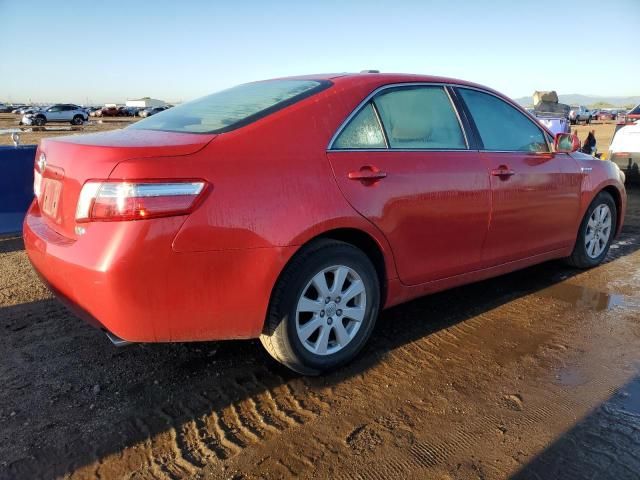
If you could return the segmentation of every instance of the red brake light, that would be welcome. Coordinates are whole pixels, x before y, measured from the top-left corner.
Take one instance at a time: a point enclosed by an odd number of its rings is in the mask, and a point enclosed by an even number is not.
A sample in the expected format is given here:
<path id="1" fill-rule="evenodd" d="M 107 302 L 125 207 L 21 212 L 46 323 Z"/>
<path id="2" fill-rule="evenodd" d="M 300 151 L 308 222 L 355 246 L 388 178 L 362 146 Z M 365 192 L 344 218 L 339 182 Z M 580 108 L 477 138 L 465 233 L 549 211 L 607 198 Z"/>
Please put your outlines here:
<path id="1" fill-rule="evenodd" d="M 146 181 L 92 181 L 85 183 L 79 196 L 76 212 L 76 222 L 86 221 L 140 220 L 144 219 L 188 214 L 192 211 L 205 189 L 206 183 L 202 181 Z"/>

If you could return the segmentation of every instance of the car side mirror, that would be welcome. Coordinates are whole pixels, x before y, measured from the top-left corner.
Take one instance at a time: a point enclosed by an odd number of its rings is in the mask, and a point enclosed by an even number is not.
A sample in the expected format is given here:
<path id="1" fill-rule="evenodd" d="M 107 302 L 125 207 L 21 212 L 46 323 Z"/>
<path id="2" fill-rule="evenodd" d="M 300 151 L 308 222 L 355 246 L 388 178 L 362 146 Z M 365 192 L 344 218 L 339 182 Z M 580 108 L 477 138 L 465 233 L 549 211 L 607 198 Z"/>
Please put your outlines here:
<path id="1" fill-rule="evenodd" d="M 577 151 L 580 147 L 580 143 L 577 136 L 569 133 L 557 133 L 554 138 L 554 150 L 559 153 L 569 153 Z"/>

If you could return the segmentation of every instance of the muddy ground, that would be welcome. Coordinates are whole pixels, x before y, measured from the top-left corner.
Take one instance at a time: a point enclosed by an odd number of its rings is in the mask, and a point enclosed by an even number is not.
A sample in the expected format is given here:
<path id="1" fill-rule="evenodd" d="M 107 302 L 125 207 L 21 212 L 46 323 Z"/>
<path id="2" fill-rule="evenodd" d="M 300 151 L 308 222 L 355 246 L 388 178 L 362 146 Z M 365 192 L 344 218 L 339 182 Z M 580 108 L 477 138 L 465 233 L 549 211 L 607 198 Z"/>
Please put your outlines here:
<path id="1" fill-rule="evenodd" d="M 0 479 L 68 478 L 75 479 L 279 478 L 554 479 L 640 479 L 640 191 L 631 194 L 627 223 L 604 265 L 584 273 L 554 261 L 509 275 L 426 297 L 384 312 L 369 345 L 352 365 L 325 377 L 303 378 L 274 363 L 255 341 L 113 347 L 103 334 L 74 317 L 47 292 L 31 269 L 19 238 L 0 240 Z"/>

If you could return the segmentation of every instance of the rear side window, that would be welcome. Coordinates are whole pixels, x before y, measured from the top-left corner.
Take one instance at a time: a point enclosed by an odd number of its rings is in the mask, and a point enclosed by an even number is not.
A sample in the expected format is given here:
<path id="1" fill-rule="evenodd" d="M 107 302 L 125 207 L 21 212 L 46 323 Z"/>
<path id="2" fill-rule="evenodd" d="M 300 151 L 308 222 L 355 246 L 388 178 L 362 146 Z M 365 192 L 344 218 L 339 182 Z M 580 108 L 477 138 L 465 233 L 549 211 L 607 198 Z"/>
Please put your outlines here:
<path id="1" fill-rule="evenodd" d="M 375 97 L 374 101 L 387 134 L 390 148 L 407 149 L 466 149 L 466 144 L 460 124 L 449 97 L 443 87 L 420 86 L 395 89 L 383 92 Z"/>
<path id="2" fill-rule="evenodd" d="M 270 80 L 241 85 L 194 100 L 157 113 L 132 125 L 127 128 L 194 133 L 220 133 L 238 128 L 303 99 L 332 85 L 327 81 L 305 80 Z"/>
<path id="3" fill-rule="evenodd" d="M 485 150 L 502 151 L 513 151 L 546 152 L 550 150 L 542 130 L 540 129 L 522 113 L 504 101 L 492 95 L 475 90 L 460 88 L 459 91 L 471 114 L 478 130 Z"/>
<path id="4" fill-rule="evenodd" d="M 333 148 L 338 149 L 357 149 L 386 148 L 386 144 L 383 132 L 373 107 L 371 103 L 367 103 L 350 121 L 338 136 L 333 144 Z"/>

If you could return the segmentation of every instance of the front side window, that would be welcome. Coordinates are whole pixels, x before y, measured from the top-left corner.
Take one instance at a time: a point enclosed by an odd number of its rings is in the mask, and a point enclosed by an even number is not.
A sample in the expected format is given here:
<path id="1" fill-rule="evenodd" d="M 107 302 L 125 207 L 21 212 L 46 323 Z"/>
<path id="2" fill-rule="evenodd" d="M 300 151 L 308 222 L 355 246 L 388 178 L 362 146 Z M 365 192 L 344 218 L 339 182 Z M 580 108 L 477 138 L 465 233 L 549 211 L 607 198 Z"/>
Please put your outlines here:
<path id="1" fill-rule="evenodd" d="M 62 107 L 60 106 L 54 106 L 50 108 L 49 107 L 48 112 L 58 112 L 62 110 Z"/>
<path id="2" fill-rule="evenodd" d="M 352 118 L 333 143 L 333 148 L 338 149 L 363 149 L 386 148 L 386 144 L 383 132 L 373 107 L 370 101 Z"/>
<path id="3" fill-rule="evenodd" d="M 164 110 L 127 128 L 192 133 L 219 133 L 238 128 L 328 87 L 331 82 L 311 80 L 270 80 L 241 85 Z"/>
<path id="4" fill-rule="evenodd" d="M 480 135 L 485 150 L 504 151 L 548 152 L 549 148 L 541 129 L 518 110 L 504 101 L 492 95 L 475 90 L 464 88 L 458 90 L 469 110 Z"/>
<path id="5" fill-rule="evenodd" d="M 466 149 L 465 139 L 459 122 L 449 97 L 443 87 L 435 86 L 420 86 L 394 89 L 388 91 L 384 91 L 375 97 L 374 101 L 387 134 L 390 148 L 407 149 Z"/>

